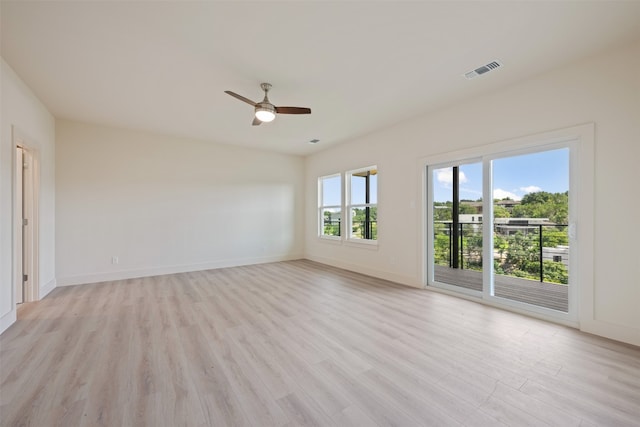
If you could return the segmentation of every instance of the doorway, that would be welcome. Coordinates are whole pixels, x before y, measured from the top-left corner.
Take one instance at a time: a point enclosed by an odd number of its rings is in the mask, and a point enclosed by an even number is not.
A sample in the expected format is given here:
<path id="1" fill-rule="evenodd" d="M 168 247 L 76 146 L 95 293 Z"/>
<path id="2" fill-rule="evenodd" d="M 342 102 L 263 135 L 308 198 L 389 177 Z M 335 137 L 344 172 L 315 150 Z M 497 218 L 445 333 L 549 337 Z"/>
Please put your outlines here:
<path id="1" fill-rule="evenodd" d="M 39 177 L 39 165 L 37 151 L 28 145 L 28 141 L 13 128 L 13 138 L 15 150 L 14 177 L 14 249 L 13 253 L 14 265 L 14 300 L 16 304 L 39 300 L 38 259 L 38 199 Z"/>
<path id="2" fill-rule="evenodd" d="M 588 227 L 583 226 L 583 246 L 577 247 L 576 222 L 583 217 L 583 224 L 589 224 L 588 210 L 577 206 L 590 206 L 589 169 L 581 165 L 588 164 L 591 145 L 590 128 L 583 126 L 496 143 L 480 148 L 438 155 L 423 159 L 423 174 L 425 187 L 424 222 L 424 277 L 426 286 L 482 300 L 489 304 L 535 314 L 540 317 L 574 324 L 577 318 L 578 276 L 584 277 L 589 265 L 580 255 L 589 253 Z"/>

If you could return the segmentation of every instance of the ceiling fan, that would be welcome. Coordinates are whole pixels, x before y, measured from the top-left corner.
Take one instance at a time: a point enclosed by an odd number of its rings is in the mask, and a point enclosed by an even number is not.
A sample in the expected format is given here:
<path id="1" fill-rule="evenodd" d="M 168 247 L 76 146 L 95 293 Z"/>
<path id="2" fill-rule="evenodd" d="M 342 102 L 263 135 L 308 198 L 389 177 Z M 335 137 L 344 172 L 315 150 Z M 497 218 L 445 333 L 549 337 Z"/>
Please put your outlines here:
<path id="1" fill-rule="evenodd" d="M 263 122 L 270 122 L 274 120 L 276 113 L 281 114 L 311 114 L 311 108 L 301 107 L 288 107 L 290 106 L 280 107 L 276 106 L 271 103 L 268 98 L 268 92 L 272 86 L 270 83 L 261 83 L 261 87 L 265 94 L 264 99 L 260 102 L 256 103 L 247 98 L 228 90 L 224 92 L 255 107 L 255 116 L 252 125 L 256 126 L 261 124 Z"/>

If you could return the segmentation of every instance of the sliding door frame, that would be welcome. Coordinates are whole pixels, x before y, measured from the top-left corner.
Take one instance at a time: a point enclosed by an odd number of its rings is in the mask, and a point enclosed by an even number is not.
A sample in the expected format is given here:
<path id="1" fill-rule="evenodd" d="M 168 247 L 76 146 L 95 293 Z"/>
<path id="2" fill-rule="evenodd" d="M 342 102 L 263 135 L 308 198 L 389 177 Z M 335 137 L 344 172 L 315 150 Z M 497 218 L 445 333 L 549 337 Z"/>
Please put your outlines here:
<path id="1" fill-rule="evenodd" d="M 419 160 L 421 183 L 421 221 L 422 233 L 421 256 L 423 285 L 429 289 L 450 294 L 575 327 L 580 327 L 580 319 L 593 317 L 594 217 L 594 124 L 587 124 L 494 143 L 483 146 L 425 157 Z M 483 289 L 482 293 L 460 291 L 454 286 L 434 286 L 432 217 L 433 196 L 432 179 L 429 175 L 429 168 L 468 163 L 481 159 L 483 166 L 483 194 L 492 194 L 492 179 L 491 162 L 496 159 L 550 150 L 569 147 L 569 180 L 570 184 L 569 199 L 569 236 L 570 242 L 569 307 L 566 313 L 493 296 L 493 290 L 487 284 L 493 285 L 493 262 L 489 266 L 483 265 Z M 483 259 L 493 260 L 493 197 L 483 197 L 483 217 L 487 219 L 483 231 Z"/>

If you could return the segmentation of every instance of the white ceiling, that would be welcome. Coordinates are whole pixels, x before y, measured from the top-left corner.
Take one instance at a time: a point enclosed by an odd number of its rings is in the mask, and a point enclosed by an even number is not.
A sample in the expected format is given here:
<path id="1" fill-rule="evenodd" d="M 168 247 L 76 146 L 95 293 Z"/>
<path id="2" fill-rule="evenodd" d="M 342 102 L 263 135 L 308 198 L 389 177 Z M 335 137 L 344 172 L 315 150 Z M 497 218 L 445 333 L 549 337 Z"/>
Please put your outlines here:
<path id="1" fill-rule="evenodd" d="M 305 155 L 416 116 L 513 83 L 611 47 L 640 39 L 640 2 L 462 2 L 454 1 L 432 2 L 241 2 L 121 2 L 1 1 L 1 55 L 57 117 Z M 279 115 L 273 123 L 251 127 L 253 108 L 223 93 L 228 89 L 257 101 L 261 99 L 260 81 L 274 84 L 269 98 L 276 105 L 311 107 L 311 116 Z M 505 66 L 474 80 L 465 80 L 463 73 L 497 59 Z M 313 137 L 322 140 L 316 145 L 307 144 Z"/>

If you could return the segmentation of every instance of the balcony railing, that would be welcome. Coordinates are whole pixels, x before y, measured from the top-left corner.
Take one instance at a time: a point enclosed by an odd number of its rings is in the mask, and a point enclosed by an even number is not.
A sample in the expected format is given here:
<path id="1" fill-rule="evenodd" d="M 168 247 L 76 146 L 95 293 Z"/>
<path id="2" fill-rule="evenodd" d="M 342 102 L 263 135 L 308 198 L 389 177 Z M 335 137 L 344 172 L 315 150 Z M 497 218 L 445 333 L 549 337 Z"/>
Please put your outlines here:
<path id="1" fill-rule="evenodd" d="M 368 221 L 352 221 L 352 230 L 351 237 L 354 237 L 362 239 L 366 239 L 377 240 L 377 220 L 372 220 Z M 325 220 L 323 221 L 324 235 L 340 236 L 340 232 L 341 220 Z"/>
<path id="2" fill-rule="evenodd" d="M 567 268 L 568 264 L 568 226 L 564 224 L 504 224 L 494 223 L 494 241 L 493 258 L 495 271 L 500 274 L 539 280 L 545 282 L 566 284 L 568 280 Z M 483 265 L 482 234 L 483 224 L 476 222 L 471 223 L 459 223 L 458 236 L 458 268 L 463 269 L 481 270 Z M 451 222 L 435 222 L 434 227 L 435 264 L 453 267 L 453 235 Z"/>
<path id="3" fill-rule="evenodd" d="M 341 222 L 340 220 L 329 220 L 325 219 L 323 222 L 323 235 L 328 236 L 341 236 L 340 232 Z"/>

